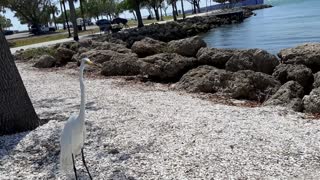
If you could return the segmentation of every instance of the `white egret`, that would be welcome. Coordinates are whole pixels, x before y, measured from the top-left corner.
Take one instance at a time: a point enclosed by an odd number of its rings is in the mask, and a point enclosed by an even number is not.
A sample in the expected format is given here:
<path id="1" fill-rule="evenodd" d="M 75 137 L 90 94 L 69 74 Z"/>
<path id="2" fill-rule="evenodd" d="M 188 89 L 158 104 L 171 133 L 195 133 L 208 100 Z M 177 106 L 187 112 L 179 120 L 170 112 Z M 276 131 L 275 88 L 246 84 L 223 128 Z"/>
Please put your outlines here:
<path id="1" fill-rule="evenodd" d="M 79 115 L 71 115 L 67 121 L 62 132 L 60 142 L 61 149 L 60 156 L 60 162 L 61 170 L 67 174 L 70 174 L 72 167 L 75 174 L 76 179 L 78 179 L 76 170 L 75 165 L 75 156 L 81 153 L 82 155 L 82 160 L 90 178 L 92 179 L 91 175 L 87 166 L 85 160 L 83 152 L 83 147 L 86 133 L 85 122 L 85 88 L 83 80 L 83 72 L 87 63 L 89 65 L 95 65 L 88 58 L 84 58 L 81 60 L 80 71 L 80 81 L 81 99 L 80 110 Z"/>

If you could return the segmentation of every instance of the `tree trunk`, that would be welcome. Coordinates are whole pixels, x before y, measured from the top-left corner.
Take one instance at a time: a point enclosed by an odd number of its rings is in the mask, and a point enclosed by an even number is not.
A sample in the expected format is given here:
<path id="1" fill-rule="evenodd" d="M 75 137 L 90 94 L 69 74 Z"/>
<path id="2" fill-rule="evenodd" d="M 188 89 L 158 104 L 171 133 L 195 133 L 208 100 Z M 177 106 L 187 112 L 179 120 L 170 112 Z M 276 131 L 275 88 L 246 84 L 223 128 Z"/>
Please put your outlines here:
<path id="1" fill-rule="evenodd" d="M 53 14 L 53 19 L 56 31 L 57 29 L 56 19 L 55 16 L 55 12 L 53 12 L 52 16 Z"/>
<path id="2" fill-rule="evenodd" d="M 84 31 L 86 31 L 85 19 L 84 14 L 82 2 L 82 0 L 80 0 L 80 7 L 82 19 L 83 19 L 83 23 Z"/>
<path id="3" fill-rule="evenodd" d="M 68 34 L 69 36 L 67 37 L 71 37 L 70 27 L 69 24 L 67 15 L 65 6 L 65 2 L 63 0 L 62 4 L 63 3 L 65 18 L 65 19 L 67 26 L 68 30 Z"/>
<path id="4" fill-rule="evenodd" d="M 135 21 L 137 21 L 137 18 L 135 13 L 134 12 L 133 10 L 132 13 L 134 17 Z"/>
<path id="5" fill-rule="evenodd" d="M 163 17 L 162 8 L 163 7 L 159 6 L 160 12 L 160 20 L 163 21 Z"/>
<path id="6" fill-rule="evenodd" d="M 60 3 L 61 15 L 64 13 L 62 6 L 62 2 L 60 1 L 59 0 Z M 63 28 L 65 31 L 66 28 L 65 19 L 63 18 L 62 17 L 63 21 Z"/>
<path id="7" fill-rule="evenodd" d="M 184 20 L 186 16 L 185 15 L 184 7 L 183 0 L 181 0 L 181 6 L 183 18 Z"/>
<path id="8" fill-rule="evenodd" d="M 158 21 L 160 20 L 159 14 L 158 7 L 153 7 L 155 14 L 157 22 Z"/>
<path id="9" fill-rule="evenodd" d="M 193 0 L 193 14 L 196 14 L 197 10 L 196 9 L 196 2 L 195 1 L 197 0 Z"/>
<path id="10" fill-rule="evenodd" d="M 176 13 L 175 9 L 174 2 L 172 2 L 172 9 L 173 13 L 172 11 L 174 21 L 177 21 Z"/>
<path id="11" fill-rule="evenodd" d="M 199 13 L 201 13 L 199 0 L 196 4 L 198 12 Z"/>
<path id="12" fill-rule="evenodd" d="M 178 9 L 177 8 L 176 1 L 174 1 L 175 10 L 176 14 L 176 16 L 179 16 Z"/>
<path id="13" fill-rule="evenodd" d="M 17 68 L 14 62 L 13 56 L 12 56 L 7 42 L 2 32 L 0 32 L 0 90 L 0 135 L 11 134 L 31 130 L 35 129 L 39 124 L 39 119 L 35 111 L 25 88 Z"/>
<path id="14" fill-rule="evenodd" d="M 74 33 L 73 37 L 75 41 L 79 41 L 78 30 L 76 19 L 77 19 L 76 14 L 75 7 L 73 1 L 74 0 L 68 0 L 69 4 L 70 11 L 71 21 L 73 25 L 73 35 Z"/>
<path id="15" fill-rule="evenodd" d="M 144 26 L 141 14 L 139 4 L 138 4 L 135 9 L 138 22 L 138 27 L 143 27 Z"/>

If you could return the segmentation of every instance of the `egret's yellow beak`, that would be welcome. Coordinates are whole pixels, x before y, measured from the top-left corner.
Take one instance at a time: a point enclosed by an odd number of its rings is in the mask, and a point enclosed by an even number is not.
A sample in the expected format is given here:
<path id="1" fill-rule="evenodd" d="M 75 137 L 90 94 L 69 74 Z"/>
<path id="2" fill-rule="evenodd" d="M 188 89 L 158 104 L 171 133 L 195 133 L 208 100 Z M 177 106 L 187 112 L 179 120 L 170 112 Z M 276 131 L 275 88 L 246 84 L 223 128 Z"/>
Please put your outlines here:
<path id="1" fill-rule="evenodd" d="M 89 59 L 85 62 L 89 65 L 99 67 L 103 67 L 101 65 L 97 64 L 96 64 L 90 60 Z"/>
<path id="2" fill-rule="evenodd" d="M 86 62 L 88 65 L 95 65 L 92 61 L 88 59 Z"/>

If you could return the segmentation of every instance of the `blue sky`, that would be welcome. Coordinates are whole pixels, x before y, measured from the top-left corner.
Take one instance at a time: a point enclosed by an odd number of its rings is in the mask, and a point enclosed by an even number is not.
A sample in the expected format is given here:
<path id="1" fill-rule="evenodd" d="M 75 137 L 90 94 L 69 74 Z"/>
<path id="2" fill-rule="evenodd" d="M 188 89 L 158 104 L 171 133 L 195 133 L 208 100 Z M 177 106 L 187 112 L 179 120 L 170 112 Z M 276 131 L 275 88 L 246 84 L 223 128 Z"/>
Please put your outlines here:
<path id="1" fill-rule="evenodd" d="M 5 17 L 11 19 L 13 25 L 14 26 L 9 29 L 14 30 L 26 30 L 28 29 L 27 25 L 22 25 L 16 17 L 14 17 L 14 13 L 8 9 L 7 9 L 5 14 Z M 125 13 L 120 14 L 120 17 L 127 18 L 129 19 L 134 17 L 132 14 L 128 12 L 123 12 Z M 184 4 L 185 10 L 191 9 L 191 5 L 189 2 L 185 1 L 184 0 Z M 148 11 L 145 9 L 143 9 L 141 10 L 142 16 L 146 16 L 148 15 Z M 200 3 L 201 8 L 206 6 L 206 0 L 204 0 L 200 1 Z M 181 8 L 181 3 L 179 0 L 177 3 L 178 10 L 182 9 Z M 207 0 L 208 7 L 209 6 L 211 2 L 211 5 L 215 4 L 217 4 L 209 0 Z M 170 15 L 172 10 L 170 6 L 167 10 L 167 14 L 168 13 L 170 13 Z M 68 4 L 67 2 L 66 4 L 66 8 L 69 9 Z M 79 7 L 79 3 L 76 3 L 75 6 L 78 7 Z M 58 7 L 59 9 L 61 8 L 59 7 Z"/>

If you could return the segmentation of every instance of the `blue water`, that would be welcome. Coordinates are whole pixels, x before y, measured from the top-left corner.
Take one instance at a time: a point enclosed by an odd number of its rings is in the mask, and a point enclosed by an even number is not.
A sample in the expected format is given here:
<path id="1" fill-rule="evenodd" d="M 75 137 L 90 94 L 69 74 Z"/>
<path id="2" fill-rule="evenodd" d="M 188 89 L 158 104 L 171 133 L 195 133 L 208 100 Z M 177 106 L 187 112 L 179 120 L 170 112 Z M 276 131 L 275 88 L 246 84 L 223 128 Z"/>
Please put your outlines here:
<path id="1" fill-rule="evenodd" d="M 246 19 L 243 23 L 223 26 L 222 27 L 213 29 L 202 36 L 207 43 L 209 47 L 228 48 L 261 48 L 273 53 L 277 53 L 280 49 L 297 46 L 296 45 L 308 42 L 320 42 L 320 0 L 265 0 L 265 3 L 274 5 L 274 7 L 255 11 L 257 15 Z"/>

